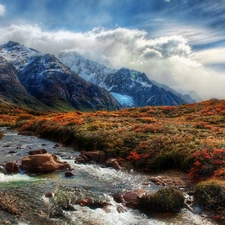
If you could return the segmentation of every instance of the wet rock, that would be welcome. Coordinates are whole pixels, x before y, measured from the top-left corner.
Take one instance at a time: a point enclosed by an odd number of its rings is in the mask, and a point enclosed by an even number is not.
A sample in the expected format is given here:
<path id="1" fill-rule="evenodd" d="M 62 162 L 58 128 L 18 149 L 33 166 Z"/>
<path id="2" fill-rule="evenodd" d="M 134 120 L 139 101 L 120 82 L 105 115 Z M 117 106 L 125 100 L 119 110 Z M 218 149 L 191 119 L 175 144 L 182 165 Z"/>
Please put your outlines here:
<path id="1" fill-rule="evenodd" d="M 65 177 L 73 177 L 74 175 L 72 172 L 68 171 L 69 172 L 65 172 Z"/>
<path id="2" fill-rule="evenodd" d="M 32 150 L 27 153 L 30 155 L 42 154 L 46 154 L 47 152 L 47 150 L 45 149 L 40 149 L 38 150 Z"/>
<path id="3" fill-rule="evenodd" d="M 117 170 L 121 170 L 121 168 L 117 160 L 118 159 L 112 158 L 108 158 L 110 159 L 107 159 L 105 163 L 107 165 L 105 166 L 111 167 Z"/>
<path id="4" fill-rule="evenodd" d="M 16 149 L 25 149 L 26 147 L 26 145 L 19 145 L 21 146 L 17 146 Z"/>
<path id="5" fill-rule="evenodd" d="M 46 198 L 52 198 L 53 197 L 53 193 L 51 192 L 47 192 L 45 195 Z"/>
<path id="6" fill-rule="evenodd" d="M 10 145 L 8 144 L 5 145 L 1 147 L 10 147 Z"/>
<path id="7" fill-rule="evenodd" d="M 89 161 L 94 161 L 98 163 L 105 163 L 106 159 L 106 154 L 104 152 L 98 151 L 92 151 L 88 152 L 83 152 L 77 157 L 81 159 L 82 158 L 85 162 L 86 163 L 91 162 Z"/>
<path id="8" fill-rule="evenodd" d="M 62 207 L 63 210 L 68 211 L 75 211 L 75 207 L 73 205 L 69 204 L 67 204 L 67 205 Z"/>
<path id="9" fill-rule="evenodd" d="M 61 147 L 60 146 L 60 144 L 56 143 L 53 148 Z"/>
<path id="10" fill-rule="evenodd" d="M 125 208 L 119 205 L 117 206 L 117 210 L 119 213 L 123 213 L 127 211 Z"/>
<path id="11" fill-rule="evenodd" d="M 21 168 L 22 169 L 28 172 L 32 172 L 36 173 L 41 172 L 52 172 L 58 170 L 64 170 L 68 169 L 71 170 L 71 168 L 69 164 L 65 162 L 60 161 L 60 159 L 55 155 L 47 153 L 43 154 L 40 154 L 27 156 L 22 159 Z"/>
<path id="12" fill-rule="evenodd" d="M 76 157 L 74 162 L 78 164 L 82 164 L 86 162 L 85 161 L 82 157 Z"/>
<path id="13" fill-rule="evenodd" d="M 122 194 L 118 194 L 114 195 L 114 200 L 117 202 L 125 204 L 125 206 L 131 208 L 136 209 L 140 207 L 140 203 L 141 203 L 140 201 L 141 197 L 147 193 L 147 191 L 143 190 L 136 190 L 132 191 L 126 192 Z"/>
<path id="14" fill-rule="evenodd" d="M 53 210 L 49 215 L 50 218 L 61 218 L 59 219 L 64 218 L 65 218 L 65 216 L 62 208 L 58 207 L 54 209 Z"/>
<path id="15" fill-rule="evenodd" d="M 10 154 L 14 154 L 18 152 L 16 151 L 12 151 L 14 150 L 7 152 Z"/>
<path id="16" fill-rule="evenodd" d="M 94 202 L 91 198 L 87 197 L 88 198 L 81 198 L 76 201 L 76 204 L 79 204 L 81 206 L 89 206 L 93 204 Z"/>
<path id="17" fill-rule="evenodd" d="M 17 164 L 13 162 L 7 162 L 5 168 L 8 173 L 18 173 L 19 172 L 19 168 Z"/>

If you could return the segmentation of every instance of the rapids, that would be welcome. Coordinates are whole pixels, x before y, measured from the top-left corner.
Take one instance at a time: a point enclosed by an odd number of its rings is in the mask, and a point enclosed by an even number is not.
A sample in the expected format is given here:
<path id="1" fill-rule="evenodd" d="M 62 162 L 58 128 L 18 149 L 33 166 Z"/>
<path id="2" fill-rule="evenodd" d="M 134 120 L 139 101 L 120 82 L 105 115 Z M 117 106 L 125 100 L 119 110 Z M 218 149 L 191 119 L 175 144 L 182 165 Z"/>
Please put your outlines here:
<path id="1" fill-rule="evenodd" d="M 0 173 L 0 191 L 14 197 L 20 205 L 23 212 L 23 216 L 12 215 L 0 210 L 0 224 L 31 225 L 114 225 L 191 225 L 212 225 L 217 223 L 205 217 L 195 214 L 184 208 L 180 213 L 165 216 L 165 214 L 146 214 L 140 211 L 125 208 L 122 204 L 116 203 L 113 199 L 112 195 L 119 192 L 140 189 L 148 190 L 153 193 L 162 187 L 160 187 L 145 181 L 149 181 L 148 176 L 129 171 L 125 172 L 103 167 L 100 165 L 90 165 L 74 164 L 73 158 L 79 154 L 70 147 L 61 146 L 56 148 L 54 142 L 31 136 L 23 136 L 16 133 L 5 128 L 1 128 L 4 132 L 4 136 L 0 141 L 0 165 L 4 165 L 7 162 L 16 161 L 20 161 L 22 157 L 26 155 L 28 151 L 44 148 L 51 153 L 58 154 L 64 161 L 66 160 L 73 167 L 75 176 L 68 178 L 65 177 L 64 172 L 59 172 L 37 175 L 34 174 L 26 175 L 21 170 L 19 174 L 11 175 Z M 79 205 L 74 205 L 73 211 L 63 211 L 61 216 L 51 218 L 52 212 L 58 207 L 57 203 L 54 199 L 44 197 L 47 192 L 57 193 L 61 193 L 60 197 L 62 201 L 70 200 L 75 197 L 90 197 L 102 200 L 111 203 L 105 208 L 98 208 L 92 209 L 88 207 L 82 207 Z"/>

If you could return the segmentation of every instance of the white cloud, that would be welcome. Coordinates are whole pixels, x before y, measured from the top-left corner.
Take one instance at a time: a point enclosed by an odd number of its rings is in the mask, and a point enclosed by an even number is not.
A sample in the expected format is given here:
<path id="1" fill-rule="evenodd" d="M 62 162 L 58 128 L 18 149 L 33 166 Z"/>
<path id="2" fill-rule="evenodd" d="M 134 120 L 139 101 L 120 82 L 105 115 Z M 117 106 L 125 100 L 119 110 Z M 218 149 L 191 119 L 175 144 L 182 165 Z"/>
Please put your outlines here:
<path id="1" fill-rule="evenodd" d="M 222 47 L 218 48 L 218 47 L 216 48 L 203 50 L 199 51 L 194 54 L 193 55 L 194 60 L 198 61 L 205 65 L 221 64 L 225 64 L 225 47 Z"/>
<path id="2" fill-rule="evenodd" d="M 5 14 L 6 10 L 4 5 L 0 4 L 0 16 L 4 16 Z"/>
<path id="3" fill-rule="evenodd" d="M 193 54 L 187 40 L 181 36 L 164 36 L 159 38 L 151 39 L 146 31 L 142 30 L 119 28 L 108 30 L 101 28 L 97 28 L 91 31 L 84 33 L 80 33 L 65 31 L 55 31 L 53 32 L 45 31 L 38 26 L 24 25 L 10 25 L 12 26 L 0 28 L 0 43 L 5 43 L 12 40 L 41 51 L 57 55 L 60 51 L 71 50 L 75 50 L 89 59 L 99 62 L 107 60 L 116 68 L 126 67 L 144 72 L 152 79 L 170 86 L 178 90 L 195 90 L 205 99 L 213 97 L 221 98 L 225 98 L 224 83 L 225 85 L 225 76 L 214 71 L 211 71 L 204 67 L 204 54 L 200 52 Z M 220 58 L 215 53 L 212 58 Z"/>

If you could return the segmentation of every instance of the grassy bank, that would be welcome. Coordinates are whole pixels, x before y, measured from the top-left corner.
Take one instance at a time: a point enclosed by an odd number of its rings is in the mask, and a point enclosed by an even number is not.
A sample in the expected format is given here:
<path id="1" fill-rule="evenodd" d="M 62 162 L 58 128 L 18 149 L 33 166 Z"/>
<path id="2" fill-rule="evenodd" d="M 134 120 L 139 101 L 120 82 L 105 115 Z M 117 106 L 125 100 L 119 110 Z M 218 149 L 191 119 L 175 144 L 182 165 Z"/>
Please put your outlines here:
<path id="1" fill-rule="evenodd" d="M 225 143 L 224 139 L 225 125 L 225 101 L 216 100 L 212 100 L 201 103 L 188 105 L 183 105 L 176 107 L 167 106 L 161 107 L 154 107 L 134 108 L 111 112 L 107 111 L 87 112 L 75 112 L 55 114 L 50 114 L 43 116 L 32 116 L 32 117 L 21 115 L 16 120 L 17 126 L 21 132 L 26 131 L 34 131 L 36 135 L 60 142 L 69 145 L 73 145 L 75 149 L 80 151 L 85 150 L 87 151 L 96 150 L 104 151 L 109 157 L 113 156 L 130 162 L 136 168 L 147 171 L 164 170 L 172 168 L 177 168 L 184 171 L 188 171 L 194 180 L 198 181 L 218 174 L 218 169 L 225 168 L 224 160 L 225 158 Z"/>

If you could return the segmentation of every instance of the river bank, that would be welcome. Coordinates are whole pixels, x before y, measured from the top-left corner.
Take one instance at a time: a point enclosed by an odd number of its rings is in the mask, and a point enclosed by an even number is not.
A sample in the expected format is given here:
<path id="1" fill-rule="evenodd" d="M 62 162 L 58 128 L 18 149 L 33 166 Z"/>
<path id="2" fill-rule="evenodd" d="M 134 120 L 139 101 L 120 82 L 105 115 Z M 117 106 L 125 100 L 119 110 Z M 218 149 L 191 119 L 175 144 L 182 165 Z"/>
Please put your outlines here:
<path id="1" fill-rule="evenodd" d="M 5 195 L 0 195 L 0 198 L 7 200 L 10 195 L 10 201 L 14 203 L 12 206 L 18 209 L 12 213 L 1 211 L 0 218 L 6 224 L 53 224 L 113 224 L 136 224 L 182 224 L 186 223 L 191 224 L 216 224 L 203 216 L 194 213 L 184 207 L 180 213 L 170 214 L 143 214 L 143 212 L 126 208 L 123 204 L 115 202 L 112 197 L 115 192 L 127 191 L 144 189 L 150 192 L 154 192 L 166 185 L 180 185 L 181 189 L 186 187 L 187 182 L 185 174 L 173 170 L 160 174 L 149 175 L 138 173 L 134 171 L 120 171 L 110 168 L 106 168 L 99 165 L 85 164 L 75 164 L 73 159 L 81 153 L 75 151 L 70 147 L 66 147 L 62 145 L 56 146 L 57 143 L 32 136 L 17 135 L 15 131 L 4 130 L 5 136 L 0 140 L 1 156 L 1 165 L 8 161 L 19 160 L 31 150 L 45 147 L 50 152 L 56 154 L 61 155 L 62 159 L 67 160 L 73 168 L 74 177 L 66 178 L 64 171 L 45 174 L 34 175 L 19 174 L 11 175 L 1 174 L 1 181 L 0 193 L 5 193 Z M 106 201 L 109 205 L 105 208 L 97 208 L 93 209 L 79 205 L 74 205 L 74 211 L 63 211 L 64 218 L 56 217 L 50 218 L 56 206 L 56 202 L 44 196 L 49 192 L 62 197 L 71 199 L 75 196 L 82 196 L 96 198 Z M 152 182 L 154 180 L 162 183 L 157 185 Z"/>

